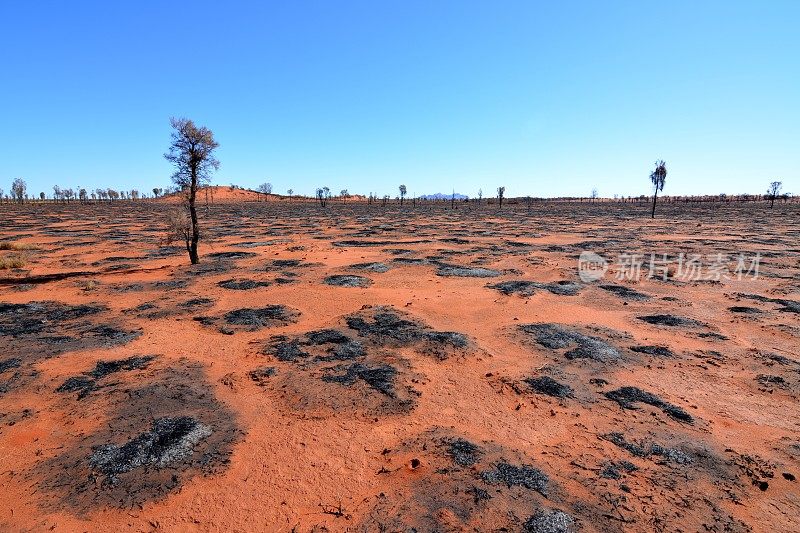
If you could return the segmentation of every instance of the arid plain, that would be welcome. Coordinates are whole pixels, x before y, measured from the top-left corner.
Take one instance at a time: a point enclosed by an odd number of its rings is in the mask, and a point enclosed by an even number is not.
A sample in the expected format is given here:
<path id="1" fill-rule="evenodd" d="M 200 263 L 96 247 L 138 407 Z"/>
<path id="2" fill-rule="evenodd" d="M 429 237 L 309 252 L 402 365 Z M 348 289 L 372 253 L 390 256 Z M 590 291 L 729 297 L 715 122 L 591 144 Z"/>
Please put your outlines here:
<path id="1" fill-rule="evenodd" d="M 800 204 L 663 204 L 651 222 L 647 205 L 609 202 L 490 205 L 436 203 L 385 207 L 358 202 L 333 202 L 324 209 L 309 201 L 219 202 L 199 206 L 203 235 L 200 264 L 192 266 L 180 245 L 166 243 L 163 216 L 167 201 L 1 206 L 3 255 L 23 258 L 22 269 L 0 271 L 0 529 L 7 531 L 579 531 L 797 531 L 800 502 Z M 733 274 L 738 257 L 760 257 L 758 275 L 681 277 L 675 267 L 680 254 L 713 257 L 727 255 L 724 273 Z M 598 281 L 580 279 L 577 259 L 586 250 L 609 260 L 609 271 Z M 619 257 L 644 256 L 639 276 L 630 275 Z M 649 267 L 653 252 L 671 264 L 656 271 Z"/>

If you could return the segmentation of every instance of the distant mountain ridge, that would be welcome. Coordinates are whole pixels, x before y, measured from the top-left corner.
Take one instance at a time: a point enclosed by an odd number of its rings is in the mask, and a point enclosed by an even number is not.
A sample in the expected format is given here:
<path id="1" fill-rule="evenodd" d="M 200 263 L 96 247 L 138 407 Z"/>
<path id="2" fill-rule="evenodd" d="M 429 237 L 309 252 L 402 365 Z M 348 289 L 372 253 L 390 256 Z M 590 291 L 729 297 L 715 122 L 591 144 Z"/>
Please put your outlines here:
<path id="1" fill-rule="evenodd" d="M 469 196 L 458 193 L 452 193 L 448 194 L 440 193 L 435 193 L 437 194 L 423 195 L 419 196 L 419 198 L 427 200 L 449 200 L 454 197 L 457 200 L 464 200 L 469 198 Z"/>

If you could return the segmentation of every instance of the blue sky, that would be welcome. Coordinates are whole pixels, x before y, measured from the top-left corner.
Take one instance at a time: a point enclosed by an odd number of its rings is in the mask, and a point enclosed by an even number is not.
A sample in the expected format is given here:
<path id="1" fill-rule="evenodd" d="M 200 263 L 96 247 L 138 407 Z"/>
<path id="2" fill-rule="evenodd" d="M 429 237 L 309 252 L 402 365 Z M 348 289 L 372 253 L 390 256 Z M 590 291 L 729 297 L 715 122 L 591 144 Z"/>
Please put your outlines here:
<path id="1" fill-rule="evenodd" d="M 588 195 L 594 186 L 602 196 L 649 194 L 648 174 L 657 158 L 666 159 L 669 171 L 664 194 L 762 193 L 770 181 L 782 179 L 786 191 L 800 193 L 800 172 L 793 158 L 800 150 L 800 1 L 555 2 L 469 1 L 121 2 L 34 2 L 0 1 L 0 187 L 8 191 L 13 178 L 24 177 L 31 192 L 52 194 L 52 185 L 149 189 L 169 186 L 170 167 L 162 156 L 169 144 L 169 116 L 185 116 L 213 129 L 221 145 L 215 183 L 252 187 L 269 180 L 278 192 L 312 193 L 318 185 L 358 193 L 396 194 L 401 182 L 414 194 L 456 191 L 471 195 L 505 185 L 509 196 Z"/>

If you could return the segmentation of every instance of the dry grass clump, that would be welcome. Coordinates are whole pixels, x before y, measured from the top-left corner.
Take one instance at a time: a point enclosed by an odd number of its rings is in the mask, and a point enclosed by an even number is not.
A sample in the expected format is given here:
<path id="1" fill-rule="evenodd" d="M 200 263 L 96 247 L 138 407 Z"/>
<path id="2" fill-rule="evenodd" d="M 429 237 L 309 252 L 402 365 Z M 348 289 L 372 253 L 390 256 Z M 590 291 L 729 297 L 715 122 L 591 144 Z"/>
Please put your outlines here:
<path id="1" fill-rule="evenodd" d="M 25 266 L 27 262 L 25 258 L 21 256 L 15 255 L 14 256 L 0 257 L 0 270 L 4 270 L 15 269 L 21 268 Z"/>
<path id="2" fill-rule="evenodd" d="M 11 241 L 2 241 L 0 244 L 0 250 L 24 251 L 28 250 L 32 250 L 36 249 L 36 246 L 31 244 L 26 243 L 22 243 Z"/>

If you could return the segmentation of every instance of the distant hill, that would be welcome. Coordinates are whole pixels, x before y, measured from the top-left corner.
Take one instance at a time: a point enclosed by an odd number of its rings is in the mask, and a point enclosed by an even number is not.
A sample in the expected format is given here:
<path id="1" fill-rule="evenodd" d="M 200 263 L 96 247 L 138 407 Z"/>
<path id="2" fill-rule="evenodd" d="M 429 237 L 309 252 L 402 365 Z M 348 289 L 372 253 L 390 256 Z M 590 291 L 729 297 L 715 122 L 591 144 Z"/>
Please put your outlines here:
<path id="1" fill-rule="evenodd" d="M 442 193 L 437 193 L 435 194 L 427 195 L 423 195 L 419 196 L 420 199 L 431 200 L 450 200 L 454 196 L 456 200 L 464 200 L 469 198 L 469 196 L 458 193 L 453 194 L 453 193 L 446 194 Z"/>

